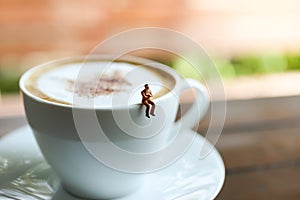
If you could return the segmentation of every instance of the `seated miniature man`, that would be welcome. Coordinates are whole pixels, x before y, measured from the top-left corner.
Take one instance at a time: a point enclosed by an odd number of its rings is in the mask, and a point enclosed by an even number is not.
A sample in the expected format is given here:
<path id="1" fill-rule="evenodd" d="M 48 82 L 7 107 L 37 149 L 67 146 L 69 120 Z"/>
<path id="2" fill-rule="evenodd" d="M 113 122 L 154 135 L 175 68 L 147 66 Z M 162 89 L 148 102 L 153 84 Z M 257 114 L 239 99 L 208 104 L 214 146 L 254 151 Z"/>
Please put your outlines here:
<path id="1" fill-rule="evenodd" d="M 155 116 L 154 112 L 155 110 L 155 104 L 151 99 L 152 95 L 153 96 L 148 84 L 146 84 L 144 85 L 145 89 L 141 91 L 142 97 L 142 104 L 146 106 L 146 115 L 149 119 L 150 117 L 150 113 L 153 116 Z M 151 106 L 151 111 L 150 109 Z"/>

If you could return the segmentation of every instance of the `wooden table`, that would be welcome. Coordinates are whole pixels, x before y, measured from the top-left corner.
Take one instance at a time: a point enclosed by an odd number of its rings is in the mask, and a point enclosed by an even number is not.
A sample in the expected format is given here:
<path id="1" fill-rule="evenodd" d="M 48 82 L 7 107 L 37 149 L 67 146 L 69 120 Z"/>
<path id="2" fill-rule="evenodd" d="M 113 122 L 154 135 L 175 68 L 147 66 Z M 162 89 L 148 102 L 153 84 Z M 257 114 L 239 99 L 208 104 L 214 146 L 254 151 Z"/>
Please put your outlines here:
<path id="1" fill-rule="evenodd" d="M 217 199 L 239 200 L 278 199 L 286 199 L 293 200 L 300 199 L 300 99 L 299 95 L 294 97 L 283 97 L 249 100 L 238 100 L 228 102 L 226 120 L 223 132 L 216 146 L 223 158 L 226 166 L 226 178 L 224 186 Z M 26 124 L 25 116 L 0 117 L 0 135 L 3 135 L 16 128 Z M 203 134 L 206 131 L 209 117 L 209 113 L 200 124 L 198 131 Z"/>

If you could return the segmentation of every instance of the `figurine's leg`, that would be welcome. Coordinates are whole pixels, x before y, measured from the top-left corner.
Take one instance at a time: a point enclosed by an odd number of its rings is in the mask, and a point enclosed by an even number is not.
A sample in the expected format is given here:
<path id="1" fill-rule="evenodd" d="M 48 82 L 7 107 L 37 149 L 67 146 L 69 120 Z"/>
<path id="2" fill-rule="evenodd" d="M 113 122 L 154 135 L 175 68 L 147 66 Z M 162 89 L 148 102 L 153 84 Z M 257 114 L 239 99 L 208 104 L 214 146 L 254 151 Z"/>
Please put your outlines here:
<path id="1" fill-rule="evenodd" d="M 149 112 L 150 110 L 150 105 L 148 104 L 144 104 L 146 107 L 146 117 L 150 118 Z"/>
<path id="2" fill-rule="evenodd" d="M 154 111 L 155 113 L 155 103 L 154 102 L 150 100 L 150 101 L 147 102 L 152 105 L 151 110 L 150 112 L 152 116 L 155 116 Z"/>

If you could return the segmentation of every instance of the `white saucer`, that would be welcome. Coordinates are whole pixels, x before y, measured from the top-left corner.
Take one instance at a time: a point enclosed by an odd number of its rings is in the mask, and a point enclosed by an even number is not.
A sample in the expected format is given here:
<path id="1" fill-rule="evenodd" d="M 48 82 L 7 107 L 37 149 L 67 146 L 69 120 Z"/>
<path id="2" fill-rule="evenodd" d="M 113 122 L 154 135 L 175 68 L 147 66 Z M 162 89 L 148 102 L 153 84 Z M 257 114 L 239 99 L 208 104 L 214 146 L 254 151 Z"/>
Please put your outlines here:
<path id="1" fill-rule="evenodd" d="M 63 200 L 80 200 L 80 198 L 73 197 L 64 191 L 61 187 L 58 179 L 44 159 L 28 126 L 24 126 L 0 138 L 0 199 L 11 199 L 42 200 L 46 199 Z M 141 189 L 131 195 L 117 200 L 154 200 L 171 200 L 175 199 L 182 200 L 207 200 L 214 199 L 221 189 L 224 182 L 225 174 L 225 169 L 222 159 L 216 149 L 213 149 L 208 156 L 203 159 L 199 159 L 200 150 L 205 140 L 202 136 L 198 135 L 193 143 L 183 156 L 172 165 L 160 171 L 147 175 L 145 183 Z M 192 132 L 191 130 L 185 130 Z"/>

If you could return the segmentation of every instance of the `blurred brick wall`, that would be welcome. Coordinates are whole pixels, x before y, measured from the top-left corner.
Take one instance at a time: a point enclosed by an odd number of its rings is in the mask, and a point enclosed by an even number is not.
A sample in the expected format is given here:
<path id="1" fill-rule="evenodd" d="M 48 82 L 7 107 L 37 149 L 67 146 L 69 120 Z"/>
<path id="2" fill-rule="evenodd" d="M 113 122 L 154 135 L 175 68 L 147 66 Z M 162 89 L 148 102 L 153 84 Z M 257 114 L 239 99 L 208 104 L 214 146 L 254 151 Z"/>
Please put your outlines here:
<path id="1" fill-rule="evenodd" d="M 300 2 L 293 0 L 279 0 L 275 2 L 268 0 L 227 0 L 164 0 L 160 1 L 138 0 L 30 0 L 0 0 L 0 67 L 7 66 L 20 66 L 26 68 L 44 61 L 65 56 L 88 53 L 102 40 L 118 32 L 137 27 L 154 26 L 170 28 L 185 33 L 200 43 L 211 53 L 223 55 L 231 55 L 236 53 L 256 51 L 263 52 L 267 49 L 285 51 L 292 50 L 300 51 L 300 29 L 298 25 L 300 17 Z"/>
<path id="2" fill-rule="evenodd" d="M 154 3 L 150 1 L 140 0 L 133 1 L 125 0 L 113 1 L 85 0 L 66 0 L 62 1 L 44 0 L 0 0 L 0 59 L 5 57 L 9 60 L 25 58 L 25 62 L 32 59 L 42 60 L 46 57 L 58 57 L 77 54 L 87 53 L 105 38 L 120 31 L 135 27 L 154 26 L 176 28 L 176 23 L 180 16 L 176 10 L 180 10 L 184 1 L 176 0 L 165 0 Z"/>

